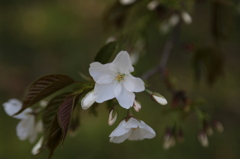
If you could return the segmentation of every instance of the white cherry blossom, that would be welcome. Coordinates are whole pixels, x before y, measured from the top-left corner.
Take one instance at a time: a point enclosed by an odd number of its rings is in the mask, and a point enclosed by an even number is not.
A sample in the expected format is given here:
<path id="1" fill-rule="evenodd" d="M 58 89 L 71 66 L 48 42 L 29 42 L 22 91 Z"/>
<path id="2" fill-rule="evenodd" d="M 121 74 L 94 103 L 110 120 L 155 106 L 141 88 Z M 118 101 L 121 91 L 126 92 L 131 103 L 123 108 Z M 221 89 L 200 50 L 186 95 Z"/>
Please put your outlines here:
<path id="1" fill-rule="evenodd" d="M 32 113 L 32 109 L 31 108 L 27 108 L 21 113 L 13 117 L 21 120 L 18 124 L 16 128 L 17 135 L 20 140 L 24 140 L 29 139 L 30 142 L 32 143 L 36 140 L 37 136 L 38 133 L 42 131 L 42 123 L 40 120 L 36 125 L 35 116 L 30 113 Z M 17 112 L 22 108 L 22 102 L 16 99 L 11 99 L 7 102 L 3 103 L 3 106 L 6 113 L 10 116 L 14 115 Z"/>
<path id="2" fill-rule="evenodd" d="M 128 109 L 133 106 L 133 103 L 135 99 L 135 94 L 132 92 L 141 92 L 145 89 L 144 84 L 144 82 L 139 78 L 133 77 L 130 73 L 134 71 L 134 69 L 131 63 L 129 55 L 126 51 L 121 51 L 116 57 L 112 63 L 102 64 L 98 62 L 94 62 L 90 64 L 90 66 L 89 70 L 90 74 L 93 78 L 96 83 L 94 89 L 92 96 L 94 100 L 98 103 L 102 103 L 103 102 L 111 99 L 116 98 L 121 106 L 126 109 Z M 82 106 L 86 108 L 89 106 L 86 106 L 86 107 L 82 105 Z"/>
<path id="3" fill-rule="evenodd" d="M 117 143 L 121 143 L 125 141 L 126 139 L 131 140 L 136 140 L 151 139 L 155 137 L 156 135 L 155 131 L 141 120 L 140 121 L 132 117 L 128 120 L 122 120 L 118 126 L 110 135 L 110 142 Z"/>

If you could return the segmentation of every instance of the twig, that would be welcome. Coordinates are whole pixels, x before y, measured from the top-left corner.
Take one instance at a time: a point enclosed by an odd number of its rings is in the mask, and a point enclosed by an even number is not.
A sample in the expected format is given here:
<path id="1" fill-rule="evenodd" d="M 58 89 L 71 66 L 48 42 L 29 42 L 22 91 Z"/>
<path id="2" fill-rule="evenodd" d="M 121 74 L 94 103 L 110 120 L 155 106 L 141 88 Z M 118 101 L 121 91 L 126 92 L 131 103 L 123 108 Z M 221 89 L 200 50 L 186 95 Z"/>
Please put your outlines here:
<path id="1" fill-rule="evenodd" d="M 145 73 L 143 74 L 141 78 L 144 80 L 148 80 L 150 77 L 159 72 L 162 77 L 164 77 L 164 72 L 166 64 L 169 58 L 169 56 L 173 48 L 174 43 L 177 41 L 178 37 L 179 37 L 181 24 L 182 22 L 180 21 L 173 29 L 172 33 L 170 37 L 165 44 L 162 54 L 161 58 L 158 65 L 154 67 Z"/>

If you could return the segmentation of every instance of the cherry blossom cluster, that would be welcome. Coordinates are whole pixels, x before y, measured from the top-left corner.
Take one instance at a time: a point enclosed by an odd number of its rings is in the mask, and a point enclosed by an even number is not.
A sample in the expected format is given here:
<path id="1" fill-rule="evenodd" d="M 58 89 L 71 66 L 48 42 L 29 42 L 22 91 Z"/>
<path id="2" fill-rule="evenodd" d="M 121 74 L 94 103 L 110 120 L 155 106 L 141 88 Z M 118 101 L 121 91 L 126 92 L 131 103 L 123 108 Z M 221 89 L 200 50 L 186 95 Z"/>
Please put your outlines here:
<path id="1" fill-rule="evenodd" d="M 155 101 L 160 104 L 165 105 L 167 104 L 167 100 L 159 94 L 145 89 L 144 82 L 139 78 L 132 76 L 131 74 L 134 70 L 130 58 L 129 54 L 125 51 L 121 51 L 116 57 L 112 63 L 102 64 L 98 62 L 94 62 L 90 64 L 89 72 L 95 83 L 94 89 L 88 93 L 86 95 L 81 101 L 81 107 L 85 110 L 91 107 L 95 103 L 102 103 L 109 100 L 116 99 L 121 107 L 127 110 L 127 116 L 122 119 L 117 127 L 109 136 L 112 143 L 123 143 L 126 139 L 131 140 L 153 139 L 156 135 L 155 131 L 144 122 L 138 119 L 131 114 L 129 110 L 132 108 L 137 112 L 139 112 L 141 108 L 140 102 L 136 100 L 135 93 L 146 91 L 151 97 Z M 6 113 L 14 118 L 21 120 L 17 126 L 16 130 L 18 138 L 21 140 L 26 140 L 28 139 L 31 143 L 35 142 L 39 134 L 43 133 L 43 124 L 41 119 L 39 119 L 38 115 L 41 114 L 42 108 L 46 107 L 49 104 L 43 100 L 39 102 L 41 108 L 37 109 L 28 108 L 21 112 L 16 115 L 15 114 L 24 107 L 23 106 L 22 102 L 16 99 L 11 99 L 7 102 L 3 103 L 3 106 Z M 117 114 L 114 107 L 110 110 L 108 124 L 113 125 L 117 119 Z M 39 154 L 44 138 L 40 137 L 39 141 L 35 145 L 32 150 L 32 154 Z"/>
<path id="2" fill-rule="evenodd" d="M 38 137 L 38 134 L 42 133 L 43 129 L 43 125 L 41 120 L 39 120 L 37 121 L 36 115 L 37 113 L 32 110 L 34 109 L 28 108 L 26 109 L 21 113 L 17 115 L 13 116 L 16 113 L 22 108 L 22 102 L 17 99 L 10 99 L 10 100 L 2 104 L 6 113 L 14 118 L 21 120 L 18 124 L 16 128 L 16 132 L 19 139 L 22 140 L 29 140 L 30 143 L 34 143 Z M 40 138 L 39 142 L 34 146 L 32 150 L 32 154 L 37 154 L 41 145 L 42 141 L 43 138 Z M 45 106 L 45 101 L 39 103 L 41 103 L 41 106 Z"/>
<path id="3" fill-rule="evenodd" d="M 98 62 L 94 62 L 90 64 L 89 72 L 92 77 L 96 83 L 94 89 L 90 92 L 82 99 L 81 104 L 83 109 L 88 109 L 94 102 L 101 103 L 111 99 L 116 98 L 120 106 L 125 109 L 129 109 L 132 107 L 138 112 L 141 108 L 140 104 L 135 98 L 134 92 L 141 92 L 145 90 L 144 82 L 139 78 L 134 77 L 130 73 L 134 71 L 129 55 L 126 51 L 121 51 L 116 57 L 112 63 L 102 64 Z M 153 129 L 146 124 L 142 121 L 137 119 L 131 115 L 129 115 L 122 120 L 118 126 L 110 135 L 110 142 L 117 143 L 121 143 L 127 139 L 132 140 L 138 140 L 149 139 L 154 138 L 156 134 Z M 163 105 L 167 104 L 166 99 L 160 95 L 147 90 L 147 91 L 151 96 L 154 100 Z M 113 110 L 111 110 L 109 114 L 109 125 L 111 125 L 115 122 L 117 118 L 117 114 L 113 117 Z"/>

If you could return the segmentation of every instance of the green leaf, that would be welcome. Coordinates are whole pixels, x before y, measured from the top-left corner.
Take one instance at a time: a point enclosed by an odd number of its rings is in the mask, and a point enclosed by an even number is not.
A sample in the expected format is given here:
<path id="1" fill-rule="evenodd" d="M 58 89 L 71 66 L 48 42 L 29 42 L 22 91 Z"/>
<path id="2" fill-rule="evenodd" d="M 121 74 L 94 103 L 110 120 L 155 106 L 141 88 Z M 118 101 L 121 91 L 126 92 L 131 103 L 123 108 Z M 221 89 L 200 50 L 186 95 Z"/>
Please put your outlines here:
<path id="1" fill-rule="evenodd" d="M 52 156 L 54 151 L 58 145 L 59 145 L 63 138 L 63 133 L 61 127 L 59 126 L 58 119 L 57 115 L 56 115 L 51 125 L 50 131 L 47 142 L 47 146 L 50 151 L 50 153 L 48 157 L 48 159 L 50 159 Z"/>
<path id="2" fill-rule="evenodd" d="M 27 108 L 30 107 L 41 100 L 55 92 L 75 82 L 73 79 L 68 76 L 59 74 L 53 74 L 55 75 L 50 75 L 44 76 L 40 78 L 36 81 L 30 86 L 26 95 L 23 101 L 23 105 L 22 109 L 18 112 L 15 114 L 19 114 L 20 113 Z"/>
<path id="3" fill-rule="evenodd" d="M 103 46 L 97 54 L 94 60 L 99 62 L 103 64 L 107 63 L 107 61 L 108 63 L 110 59 L 114 53 L 116 49 L 118 44 L 117 41 L 112 41 L 114 42 L 110 42 Z"/>

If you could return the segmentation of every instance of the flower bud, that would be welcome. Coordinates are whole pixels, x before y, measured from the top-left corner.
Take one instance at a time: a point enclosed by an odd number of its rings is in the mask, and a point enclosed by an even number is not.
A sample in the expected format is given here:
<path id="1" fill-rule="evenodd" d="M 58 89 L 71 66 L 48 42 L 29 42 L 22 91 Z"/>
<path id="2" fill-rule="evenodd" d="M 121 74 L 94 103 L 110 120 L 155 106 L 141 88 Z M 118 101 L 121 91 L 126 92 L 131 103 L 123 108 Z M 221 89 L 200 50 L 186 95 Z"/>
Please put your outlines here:
<path id="1" fill-rule="evenodd" d="M 216 120 L 213 121 L 213 126 L 216 131 L 220 132 L 220 133 L 224 131 L 224 127 L 223 127 L 222 123 Z"/>
<path id="2" fill-rule="evenodd" d="M 165 133 L 163 139 L 163 147 L 166 151 L 167 150 L 175 145 L 175 140 L 173 134 L 172 129 L 168 128 L 165 130 Z"/>
<path id="3" fill-rule="evenodd" d="M 184 140 L 184 135 L 182 129 L 180 128 L 177 133 L 176 136 L 177 141 L 179 142 L 183 142 Z"/>
<path id="4" fill-rule="evenodd" d="M 169 139 L 164 141 L 163 146 L 164 149 L 167 150 L 172 147 L 175 146 L 175 142 L 176 143 L 174 138 L 172 135 Z"/>
<path id="5" fill-rule="evenodd" d="M 133 109 L 134 108 L 136 112 L 139 112 L 141 108 L 141 105 L 139 101 L 135 100 L 133 105 Z"/>
<path id="6" fill-rule="evenodd" d="M 160 31 L 164 34 L 168 33 L 171 27 L 169 23 L 163 22 L 160 27 Z"/>
<path id="7" fill-rule="evenodd" d="M 210 125 L 208 121 L 204 121 L 203 124 L 204 131 L 208 134 L 207 135 L 211 136 L 213 134 L 213 130 Z"/>
<path id="8" fill-rule="evenodd" d="M 161 95 L 158 93 L 154 92 L 152 95 L 152 99 L 158 103 L 162 105 L 166 105 L 167 104 L 167 100 Z"/>
<path id="9" fill-rule="evenodd" d="M 110 43 L 111 42 L 116 41 L 116 38 L 112 36 L 110 37 L 106 40 L 106 43 Z"/>
<path id="10" fill-rule="evenodd" d="M 149 2 L 147 6 L 147 10 L 148 9 L 151 11 L 156 9 L 156 8 L 159 4 L 160 3 L 156 0 L 152 0 L 154 1 Z"/>
<path id="11" fill-rule="evenodd" d="M 113 118 L 114 109 L 112 109 L 109 114 L 108 125 L 110 126 L 114 124 L 117 118 L 117 114 L 116 112 Z"/>
<path id="12" fill-rule="evenodd" d="M 187 24 L 188 24 L 192 23 L 192 19 L 190 15 L 186 12 L 182 12 L 181 14 L 183 21 Z"/>
<path id="13" fill-rule="evenodd" d="M 43 137 L 41 137 L 34 147 L 33 147 L 31 152 L 33 155 L 37 155 L 40 151 L 43 141 Z"/>
<path id="14" fill-rule="evenodd" d="M 39 104 L 40 104 L 40 106 L 44 108 L 45 107 L 48 105 L 48 101 L 46 100 L 41 100 Z"/>
<path id="15" fill-rule="evenodd" d="M 92 106 L 92 105 L 95 101 L 95 96 L 93 95 L 93 91 L 89 92 L 81 101 L 81 103 L 82 109 L 86 110 L 87 109 L 91 106 Z"/>
<path id="16" fill-rule="evenodd" d="M 137 0 L 119 0 L 122 5 L 129 5 L 135 2 Z"/>
<path id="17" fill-rule="evenodd" d="M 169 20 L 169 25 L 174 26 L 178 24 L 180 20 L 179 15 L 177 14 L 175 14 L 171 16 Z"/>
<path id="18" fill-rule="evenodd" d="M 198 139 L 201 144 L 203 147 L 207 147 L 208 145 L 208 138 L 206 133 L 202 130 L 203 131 L 200 131 L 198 135 Z"/>

